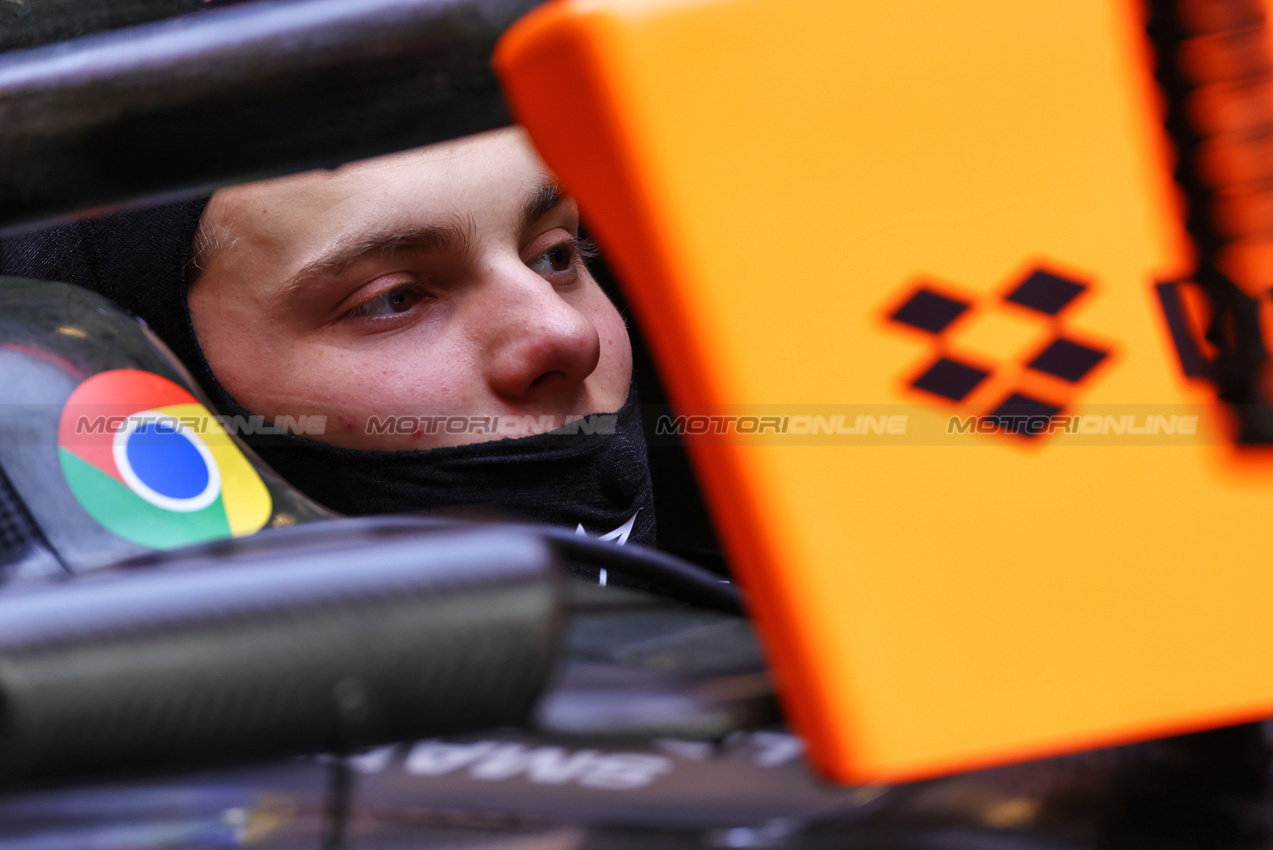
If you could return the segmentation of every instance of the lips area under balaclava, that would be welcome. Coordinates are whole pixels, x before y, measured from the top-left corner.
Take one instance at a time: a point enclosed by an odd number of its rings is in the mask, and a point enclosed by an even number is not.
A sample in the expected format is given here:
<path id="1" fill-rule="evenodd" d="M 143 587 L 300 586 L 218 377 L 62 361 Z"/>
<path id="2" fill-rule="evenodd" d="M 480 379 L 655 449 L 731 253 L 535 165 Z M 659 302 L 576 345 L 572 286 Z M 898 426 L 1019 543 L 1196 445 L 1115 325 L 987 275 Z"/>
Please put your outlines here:
<path id="1" fill-rule="evenodd" d="M 567 435 L 559 432 L 421 451 L 373 451 L 348 449 L 289 434 L 241 434 L 262 458 L 307 495 L 329 508 L 349 514 L 465 509 L 562 526 L 620 542 L 655 544 L 654 502 L 645 442 L 634 391 L 616 416 L 600 417 L 600 426 Z M 191 372 L 221 414 L 246 420 L 252 416 L 223 389 L 203 356 L 187 307 L 188 259 L 207 199 L 203 198 L 90 218 L 0 240 L 0 274 L 76 284 L 100 293 L 144 320 Z"/>

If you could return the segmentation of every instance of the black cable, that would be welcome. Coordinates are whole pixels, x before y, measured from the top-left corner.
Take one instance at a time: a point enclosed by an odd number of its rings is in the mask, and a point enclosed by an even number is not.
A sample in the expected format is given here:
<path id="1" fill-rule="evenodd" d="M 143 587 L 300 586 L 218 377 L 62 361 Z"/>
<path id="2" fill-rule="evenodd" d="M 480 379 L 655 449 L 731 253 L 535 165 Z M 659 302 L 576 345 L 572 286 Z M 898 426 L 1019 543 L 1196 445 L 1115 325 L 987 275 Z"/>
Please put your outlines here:
<path id="1" fill-rule="evenodd" d="M 477 521 L 461 517 L 404 514 L 344 518 L 327 522 L 338 523 L 345 528 L 365 526 L 371 531 L 404 528 L 434 527 L 440 529 L 469 528 L 512 528 L 533 533 L 548 542 L 567 562 L 612 571 L 618 576 L 634 579 L 679 600 L 737 615 L 745 615 L 744 599 L 738 588 L 715 573 L 681 558 L 637 544 L 618 544 L 584 536 L 565 528 L 530 523 Z M 270 537 L 281 542 L 288 529 L 270 531 Z"/>
<path id="2" fill-rule="evenodd" d="M 743 596 L 736 586 L 704 568 L 657 550 L 634 544 L 617 545 L 610 542 L 582 536 L 563 528 L 540 526 L 535 529 L 543 538 L 551 542 L 565 558 L 578 561 L 644 581 L 681 599 L 730 613 L 741 615 L 745 614 Z"/>

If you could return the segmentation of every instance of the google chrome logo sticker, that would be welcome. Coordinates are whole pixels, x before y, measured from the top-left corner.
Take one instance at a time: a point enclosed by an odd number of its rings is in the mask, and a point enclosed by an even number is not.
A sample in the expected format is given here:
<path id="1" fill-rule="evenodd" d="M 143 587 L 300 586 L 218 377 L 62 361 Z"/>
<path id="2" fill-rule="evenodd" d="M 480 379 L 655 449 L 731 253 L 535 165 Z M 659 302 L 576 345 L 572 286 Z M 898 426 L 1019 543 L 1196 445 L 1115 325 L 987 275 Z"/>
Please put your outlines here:
<path id="1" fill-rule="evenodd" d="M 264 526 L 272 513 L 272 502 L 266 486 L 215 417 L 184 388 L 165 378 L 142 370 L 122 369 L 100 373 L 79 384 L 64 406 L 59 423 L 58 448 L 63 473 L 74 496 L 96 521 L 118 536 L 149 547 L 166 549 L 212 540 L 253 534 Z"/>

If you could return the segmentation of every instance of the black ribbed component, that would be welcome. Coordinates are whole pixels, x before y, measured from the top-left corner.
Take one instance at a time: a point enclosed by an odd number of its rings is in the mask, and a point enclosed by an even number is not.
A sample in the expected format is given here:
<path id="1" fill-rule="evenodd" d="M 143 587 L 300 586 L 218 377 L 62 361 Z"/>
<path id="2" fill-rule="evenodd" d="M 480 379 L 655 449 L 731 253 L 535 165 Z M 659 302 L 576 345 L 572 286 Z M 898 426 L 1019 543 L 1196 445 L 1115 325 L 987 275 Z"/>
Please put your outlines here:
<path id="1" fill-rule="evenodd" d="M 555 649 L 559 612 L 558 585 L 549 548 L 532 536 L 510 532 L 403 532 L 371 538 L 356 528 L 342 541 L 336 521 L 292 529 L 275 543 L 268 532 L 258 544 L 207 547 L 167 567 L 116 572 L 0 595 L 0 781 L 65 779 L 106 772 L 187 768 L 327 750 L 342 751 L 374 744 L 524 722 L 547 677 Z"/>
<path id="2" fill-rule="evenodd" d="M 343 163 L 506 126 L 511 121 L 489 61 L 493 47 L 506 28 L 541 0 L 297 0 L 237 4 L 41 47 L 0 54 L 0 226 L 28 224 L 85 209 L 171 192 L 206 192 L 216 186 Z"/>
<path id="3" fill-rule="evenodd" d="M 1249 444 L 1273 444 L 1273 414 L 1260 387 L 1260 372 L 1268 356 L 1260 329 L 1257 301 L 1240 289 L 1220 267 L 1220 256 L 1230 239 L 1216 224 L 1217 193 L 1204 177 L 1200 163 L 1202 147 L 1208 137 L 1191 116 L 1191 99 L 1201 86 L 1183 68 L 1187 42 L 1202 35 L 1214 36 L 1225 30 L 1267 26 L 1263 16 L 1250 14 L 1255 7 L 1240 0 L 1215 0 L 1207 5 L 1210 14 L 1204 30 L 1196 32 L 1186 24 L 1181 0 L 1147 0 L 1146 32 L 1155 51 L 1155 75 L 1164 105 L 1164 127 L 1176 150 L 1174 179 L 1185 200 L 1184 227 L 1195 248 L 1197 263 L 1192 279 L 1210 301 L 1212 318 L 1206 337 L 1220 350 L 1212 365 L 1212 377 L 1223 400 L 1231 404 L 1241 424 L 1240 441 Z"/>
<path id="4" fill-rule="evenodd" d="M 209 0 L 36 0 L 32 2 L 0 0 L 0 52 L 28 48 L 176 16 L 206 7 Z"/>

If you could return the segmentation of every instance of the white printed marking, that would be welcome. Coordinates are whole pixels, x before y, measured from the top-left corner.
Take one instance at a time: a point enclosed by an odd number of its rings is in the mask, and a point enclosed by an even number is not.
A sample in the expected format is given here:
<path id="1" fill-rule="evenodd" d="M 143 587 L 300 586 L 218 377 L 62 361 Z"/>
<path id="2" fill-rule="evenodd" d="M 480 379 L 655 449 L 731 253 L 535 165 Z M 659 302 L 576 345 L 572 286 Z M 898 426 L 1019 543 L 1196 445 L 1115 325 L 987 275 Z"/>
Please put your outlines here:
<path id="1" fill-rule="evenodd" d="M 618 527 L 595 538 L 602 541 L 613 541 L 618 545 L 624 545 L 629 538 L 639 512 L 639 508 L 628 520 Z M 580 522 L 574 531 L 577 536 L 590 536 Z"/>

